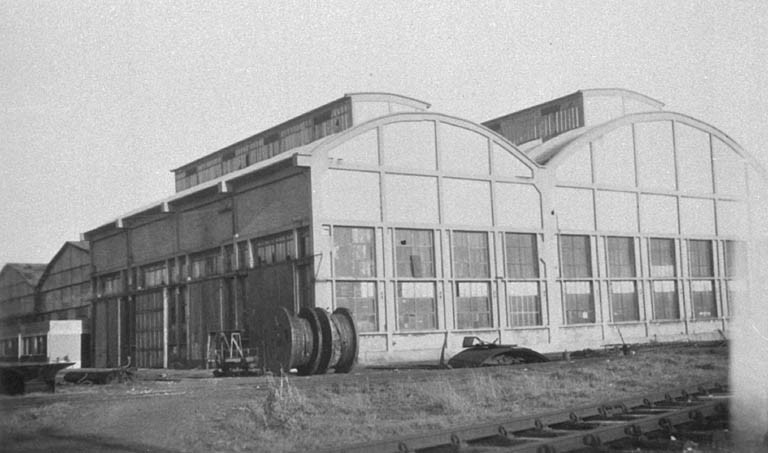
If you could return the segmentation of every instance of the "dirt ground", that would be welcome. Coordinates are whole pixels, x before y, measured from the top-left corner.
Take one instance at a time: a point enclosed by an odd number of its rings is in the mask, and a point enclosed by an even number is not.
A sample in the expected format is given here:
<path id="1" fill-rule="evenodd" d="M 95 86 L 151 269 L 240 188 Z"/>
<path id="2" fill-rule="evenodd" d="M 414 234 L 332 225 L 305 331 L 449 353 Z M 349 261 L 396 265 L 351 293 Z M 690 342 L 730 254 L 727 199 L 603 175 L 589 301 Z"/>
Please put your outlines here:
<path id="1" fill-rule="evenodd" d="M 503 417 L 522 416 L 679 387 L 708 383 L 727 384 L 729 357 L 727 346 L 687 347 L 639 350 L 633 355 L 614 354 L 583 360 L 467 370 L 354 369 L 351 374 L 285 378 L 263 377 L 214 378 L 206 371 L 141 370 L 131 382 L 98 386 L 59 385 L 56 394 L 32 394 L 16 397 L 0 396 L 0 450 L 10 452 L 54 451 L 75 452 L 310 451 Z"/>

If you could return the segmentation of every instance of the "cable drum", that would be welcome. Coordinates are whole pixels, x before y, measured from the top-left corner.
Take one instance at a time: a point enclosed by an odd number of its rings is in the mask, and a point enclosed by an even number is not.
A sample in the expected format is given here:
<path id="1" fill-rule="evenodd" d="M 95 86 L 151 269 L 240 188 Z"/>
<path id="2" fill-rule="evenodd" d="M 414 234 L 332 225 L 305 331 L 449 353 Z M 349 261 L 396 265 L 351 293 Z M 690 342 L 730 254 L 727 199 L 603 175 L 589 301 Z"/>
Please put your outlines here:
<path id="1" fill-rule="evenodd" d="M 286 308 L 282 307 L 275 311 L 268 324 L 265 344 L 266 350 L 266 368 L 276 374 L 284 374 L 295 368 L 304 368 L 310 361 L 314 345 L 314 333 L 309 321 L 291 314 Z"/>
<path id="2" fill-rule="evenodd" d="M 320 320 L 316 311 L 305 307 L 299 313 L 300 322 L 305 320 L 308 326 L 311 333 L 312 340 L 311 344 L 305 342 L 304 347 L 310 349 L 302 352 L 308 356 L 306 363 L 296 366 L 298 374 L 303 376 L 308 375 L 322 373 L 318 371 L 321 363 L 321 354 L 325 341 L 326 341 L 321 331 Z"/>
<path id="3" fill-rule="evenodd" d="M 300 375 L 323 374 L 332 367 L 336 373 L 349 373 L 356 362 L 358 351 L 358 335 L 351 312 L 345 308 L 339 308 L 331 314 L 321 308 L 302 308 L 298 317 L 285 308 L 282 307 L 274 311 L 265 327 L 266 335 L 265 346 L 266 368 L 276 374 L 284 374 L 295 368 Z"/>

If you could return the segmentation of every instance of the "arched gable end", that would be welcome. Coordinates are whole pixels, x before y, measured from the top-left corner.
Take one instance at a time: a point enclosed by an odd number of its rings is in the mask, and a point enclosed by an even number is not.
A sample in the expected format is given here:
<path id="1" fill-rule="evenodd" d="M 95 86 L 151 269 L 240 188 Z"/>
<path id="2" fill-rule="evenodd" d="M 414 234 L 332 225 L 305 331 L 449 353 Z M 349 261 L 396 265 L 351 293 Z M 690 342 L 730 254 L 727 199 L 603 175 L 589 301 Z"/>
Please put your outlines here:
<path id="1" fill-rule="evenodd" d="M 442 114 L 417 112 L 389 115 L 353 128 L 318 146 L 312 153 L 320 159 L 331 159 L 339 163 L 439 172 L 449 174 L 484 175 L 495 174 L 501 177 L 514 177 L 533 178 L 538 165 L 504 138 L 489 129 L 471 122 Z"/>
<path id="2" fill-rule="evenodd" d="M 319 171 L 313 181 L 313 189 L 318 191 L 321 217 L 327 221 L 386 222 L 427 225 L 448 224 L 472 227 L 502 225 L 537 229 L 541 227 L 540 195 L 535 180 L 541 167 L 506 140 L 489 129 L 468 121 L 436 113 L 401 113 L 381 118 L 351 129 L 320 145 L 312 151 L 313 166 Z M 523 212 L 531 214 L 512 216 L 509 212 Z"/>
<path id="3" fill-rule="evenodd" d="M 685 115 L 671 112 L 648 112 L 625 116 L 593 128 L 561 146 L 547 163 L 547 167 L 554 169 L 557 181 L 571 184 L 608 186 L 617 188 L 638 187 L 644 190 L 661 191 L 674 191 L 694 195 L 718 195 L 745 199 L 747 164 L 762 172 L 760 165 L 734 141 L 727 135 L 715 127 Z"/>

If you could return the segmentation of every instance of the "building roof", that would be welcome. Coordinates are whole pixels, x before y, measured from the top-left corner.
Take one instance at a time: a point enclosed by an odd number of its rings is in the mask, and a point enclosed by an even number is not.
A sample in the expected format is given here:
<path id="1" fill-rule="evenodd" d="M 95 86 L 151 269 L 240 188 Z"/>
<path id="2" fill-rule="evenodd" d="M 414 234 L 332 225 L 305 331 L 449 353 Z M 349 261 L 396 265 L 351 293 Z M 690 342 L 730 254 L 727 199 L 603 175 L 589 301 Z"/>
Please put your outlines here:
<path id="1" fill-rule="evenodd" d="M 46 268 L 47 264 L 35 263 L 8 263 L 5 267 L 15 270 L 30 286 L 34 286 L 37 284 Z"/>
<path id="2" fill-rule="evenodd" d="M 356 134 L 360 127 L 370 127 L 362 124 L 324 137 L 320 139 L 276 155 L 270 158 L 193 186 L 165 198 L 156 201 L 122 215 L 115 219 L 85 232 L 85 237 L 88 238 L 99 231 L 108 231 L 115 228 L 123 228 L 131 218 L 140 218 L 146 215 L 171 212 L 173 203 L 198 195 L 207 191 L 229 192 L 229 183 L 252 173 L 287 162 L 297 162 L 304 156 L 311 155 L 321 148 L 328 146 L 335 146 L 335 140 L 343 140 L 351 134 Z M 403 112 L 380 117 L 365 123 L 369 125 L 377 122 L 386 121 L 394 116 L 401 118 L 421 119 L 426 116 L 431 119 L 438 118 L 445 120 L 463 122 L 463 128 L 472 125 L 479 130 L 490 132 L 497 137 L 500 142 L 506 142 L 513 148 L 518 149 L 502 136 L 471 121 L 442 114 L 427 112 Z M 535 161 L 521 152 L 520 157 L 529 161 L 535 165 Z"/>
<path id="3" fill-rule="evenodd" d="M 169 204 L 196 195 L 207 190 L 218 190 L 222 192 L 228 192 L 227 183 L 230 181 L 284 161 L 291 161 L 296 154 L 306 154 L 321 144 L 335 137 L 340 133 L 335 133 L 323 138 L 276 155 L 267 159 L 188 188 L 165 198 L 131 211 L 115 219 L 90 230 L 85 233 L 86 237 L 95 231 L 111 227 L 122 227 L 125 220 L 131 217 L 138 216 L 151 212 L 168 212 L 170 209 Z"/>
<path id="4" fill-rule="evenodd" d="M 52 268 L 59 258 L 64 252 L 68 247 L 74 247 L 86 253 L 90 253 L 90 243 L 87 241 L 68 241 L 64 243 L 64 244 L 54 256 L 49 263 L 46 264 L 43 271 L 38 279 L 37 284 L 41 287 L 43 286 L 44 282 L 48 277 Z"/>
<path id="5" fill-rule="evenodd" d="M 67 241 L 66 244 L 69 244 L 87 252 L 90 250 L 90 243 L 87 241 Z"/>
<path id="6" fill-rule="evenodd" d="M 596 96 L 607 96 L 609 97 L 616 96 L 635 99 L 636 100 L 653 106 L 658 109 L 664 108 L 664 103 L 641 93 L 631 90 L 620 88 L 594 88 L 592 89 L 587 89 L 579 90 L 582 94 L 588 97 Z"/>
<path id="7" fill-rule="evenodd" d="M 580 95 L 586 97 L 621 97 L 633 99 L 647 104 L 659 109 L 665 107 L 662 102 L 632 90 L 617 88 L 596 88 L 592 89 L 584 89 L 553 99 L 519 110 L 485 121 L 482 124 L 487 126 L 494 123 L 531 111 L 575 97 Z"/>
<path id="8" fill-rule="evenodd" d="M 547 164 L 551 159 L 572 142 L 594 128 L 595 127 L 582 127 L 577 129 L 571 130 L 561 134 L 549 140 L 527 150 L 527 155 L 541 165 Z"/>
<path id="9" fill-rule="evenodd" d="M 657 121 L 674 121 L 693 126 L 717 137 L 729 146 L 738 154 L 748 160 L 753 167 L 757 169 L 762 174 L 766 174 L 760 164 L 736 142 L 724 132 L 709 124 L 684 114 L 667 111 L 653 111 L 625 115 L 604 123 L 588 127 L 584 127 L 569 131 L 530 149 L 527 154 L 539 164 L 547 166 L 556 166 L 565 160 L 572 150 L 593 140 L 615 129 L 635 123 Z"/>
<path id="10" fill-rule="evenodd" d="M 414 98 L 393 93 L 381 92 L 356 92 L 354 93 L 346 93 L 342 97 L 303 113 L 297 116 L 270 127 L 262 131 L 193 160 L 171 170 L 174 173 L 205 161 L 227 150 L 235 148 L 247 142 L 280 130 L 289 125 L 305 118 L 310 117 L 334 105 L 346 100 L 362 102 L 389 102 L 396 101 L 402 104 L 409 105 L 415 108 L 424 110 L 429 109 L 431 105 L 429 103 Z"/>

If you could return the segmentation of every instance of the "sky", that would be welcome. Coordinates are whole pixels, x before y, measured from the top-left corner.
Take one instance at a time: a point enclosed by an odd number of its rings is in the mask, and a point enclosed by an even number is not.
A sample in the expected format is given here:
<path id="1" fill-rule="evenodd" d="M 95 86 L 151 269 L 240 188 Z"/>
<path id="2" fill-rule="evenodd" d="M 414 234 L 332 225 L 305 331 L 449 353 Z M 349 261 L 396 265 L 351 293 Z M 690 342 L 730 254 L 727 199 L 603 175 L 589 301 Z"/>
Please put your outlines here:
<path id="1" fill-rule="evenodd" d="M 45 2 L 0 0 L 0 239 L 0 266 L 7 262 L 48 262 L 66 241 L 79 239 L 81 233 L 102 225 L 127 212 L 174 193 L 172 169 L 351 92 L 382 91 L 407 95 L 433 104 L 431 110 L 480 122 L 582 89 L 616 87 L 632 89 L 664 102 L 667 110 L 685 113 L 722 129 L 768 168 L 768 1 L 650 1 L 378 2 L 154 1 L 73 1 Z"/>

